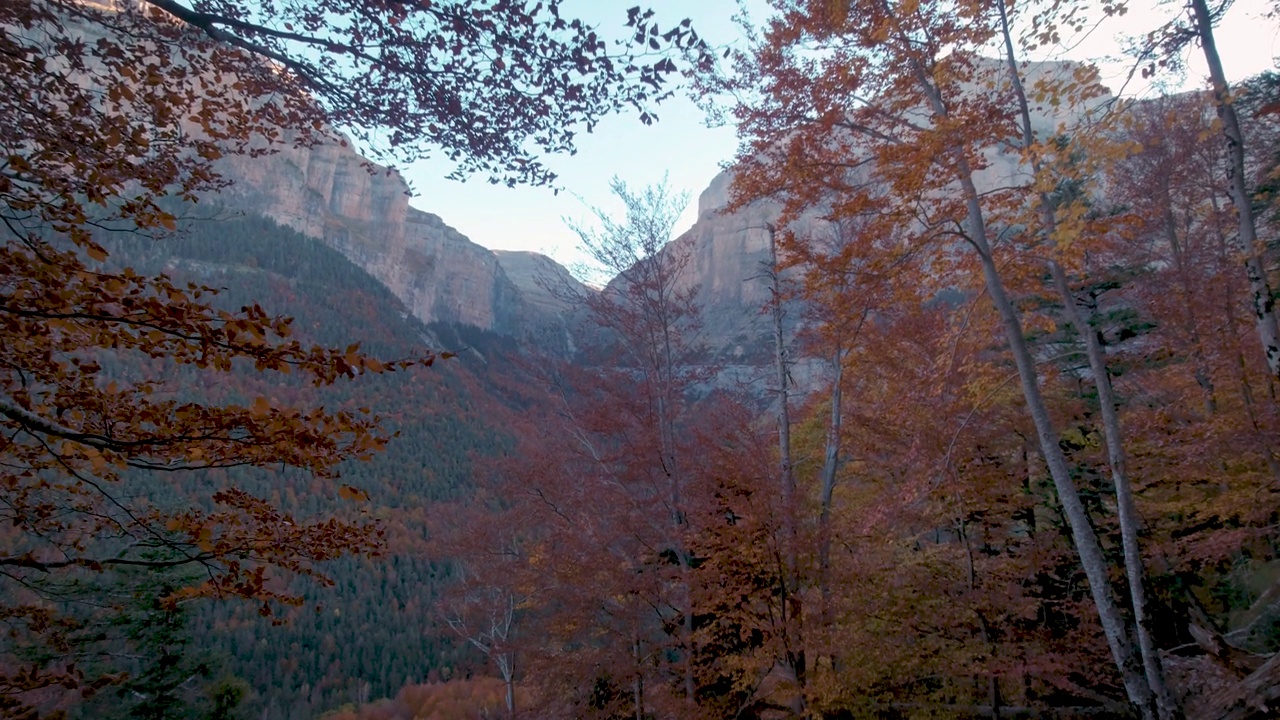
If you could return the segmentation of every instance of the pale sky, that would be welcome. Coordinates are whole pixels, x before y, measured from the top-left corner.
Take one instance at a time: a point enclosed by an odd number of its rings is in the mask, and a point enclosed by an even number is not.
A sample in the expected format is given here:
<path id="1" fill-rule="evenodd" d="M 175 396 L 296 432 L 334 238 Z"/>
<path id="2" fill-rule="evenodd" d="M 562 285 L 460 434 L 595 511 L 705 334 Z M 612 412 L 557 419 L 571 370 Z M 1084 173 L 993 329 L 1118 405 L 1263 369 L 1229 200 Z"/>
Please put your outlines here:
<path id="1" fill-rule="evenodd" d="M 615 174 L 635 188 L 659 182 L 666 173 L 671 187 L 690 192 L 690 204 L 677 229 L 677 236 L 695 221 L 697 197 L 736 151 L 736 136 L 731 127 L 708 128 L 696 105 L 682 95 L 658 107 L 659 123 L 645 127 L 634 115 L 610 117 L 599 124 L 593 134 L 581 136 L 578 155 L 548 158 L 546 163 L 558 173 L 562 190 L 557 196 L 548 188 L 491 186 L 483 177 L 465 183 L 442 179 L 451 168 L 439 159 L 423 161 L 401 169 L 414 188 L 413 206 L 436 214 L 478 244 L 492 249 L 531 250 L 547 254 L 569 267 L 579 262 L 578 239 L 563 219 L 591 220 L 588 204 L 617 212 L 608 185 Z M 603 33 L 622 32 L 627 8 L 637 4 L 653 8 L 667 27 L 689 16 L 701 35 L 715 47 L 740 41 L 740 32 L 731 19 L 737 8 L 737 0 L 565 0 L 564 15 L 575 15 L 596 24 Z M 1228 76 L 1236 80 L 1275 67 L 1274 58 L 1280 54 L 1280 23 L 1264 18 L 1267 0 L 1238 0 L 1217 31 L 1218 45 Z M 1179 0 L 1157 4 L 1149 0 L 1131 0 L 1129 15 L 1099 27 L 1074 48 L 1058 48 L 1051 57 L 1093 61 L 1120 53 L 1119 34 L 1144 32 L 1159 25 L 1184 6 Z M 1197 46 L 1189 60 L 1185 89 L 1203 85 L 1207 77 Z M 1102 64 L 1104 80 L 1113 91 L 1120 89 L 1128 68 L 1122 63 Z M 1153 90 L 1136 80 L 1125 90 L 1126 95 L 1152 94 Z M 755 16 L 762 17 L 767 4 L 764 0 L 747 0 Z"/>

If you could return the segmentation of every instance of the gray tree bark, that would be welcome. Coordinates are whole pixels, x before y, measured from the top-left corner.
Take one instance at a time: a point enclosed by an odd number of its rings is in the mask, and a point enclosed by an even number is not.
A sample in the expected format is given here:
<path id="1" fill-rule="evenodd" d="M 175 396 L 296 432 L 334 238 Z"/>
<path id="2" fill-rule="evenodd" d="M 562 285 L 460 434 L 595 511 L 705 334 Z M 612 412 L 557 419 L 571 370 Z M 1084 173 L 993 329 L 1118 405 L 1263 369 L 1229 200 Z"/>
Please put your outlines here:
<path id="1" fill-rule="evenodd" d="M 790 601 L 799 591 L 800 578 L 798 554 L 799 535 L 798 530 L 797 485 L 792 449 L 790 411 L 790 364 L 785 327 L 785 311 L 776 241 L 776 228 L 769 224 L 769 267 L 766 275 L 770 279 L 771 306 L 775 351 L 776 394 L 779 455 L 779 473 L 783 518 L 782 528 L 783 560 L 781 609 L 785 628 L 784 645 L 784 659 L 802 690 L 796 710 L 803 715 L 804 709 L 803 689 L 806 679 L 806 662 L 803 641 L 803 618 L 798 616 L 794 608 L 801 606 Z"/>
<path id="2" fill-rule="evenodd" d="M 1117 499 L 1117 511 L 1121 532 L 1126 574 L 1139 650 L 1148 686 L 1153 694 L 1161 720 L 1172 720 L 1181 717 L 1181 712 L 1168 687 L 1150 626 L 1145 589 L 1145 570 L 1139 542 L 1140 518 L 1126 469 L 1126 456 L 1115 396 L 1101 344 L 1096 333 L 1087 321 L 1082 318 L 1062 267 L 1052 259 L 1049 264 L 1053 279 L 1063 302 L 1067 319 L 1083 337 L 1094 384 L 1097 389 L 1110 470 Z"/>
<path id="3" fill-rule="evenodd" d="M 1109 568 L 1058 441 L 1058 436 L 1039 387 L 1038 373 L 1023 332 L 1019 316 L 1009 298 L 993 256 L 980 195 L 974 182 L 972 166 L 963 152 L 955 152 L 953 158 L 955 173 L 967 209 L 963 225 L 967 240 L 979 256 L 986 288 L 1002 321 L 1009 346 L 1017 367 L 1026 405 L 1037 431 L 1037 438 L 1071 531 L 1074 544 L 1087 578 L 1104 633 L 1131 703 L 1141 711 L 1145 720 L 1156 718 L 1150 689 L 1142 672 L 1135 660 L 1127 624 L 1116 603 L 1108 577 Z M 933 113 L 940 118 L 949 118 L 947 107 L 930 75 L 918 60 L 912 59 L 910 68 Z"/>
<path id="4" fill-rule="evenodd" d="M 1258 254 L 1256 223 L 1247 187 L 1244 137 L 1241 125 L 1230 95 L 1231 91 L 1216 45 L 1212 18 L 1206 0 L 1190 0 L 1195 29 L 1209 69 L 1214 92 L 1215 105 L 1227 142 L 1229 165 L 1229 193 L 1237 214 L 1238 230 L 1235 240 L 1244 265 L 1250 288 L 1255 324 L 1268 366 L 1273 377 L 1280 378 L 1280 331 L 1275 312 L 1275 300 L 1262 262 Z"/>
<path id="5" fill-rule="evenodd" d="M 1141 523 L 1125 468 L 1125 453 L 1113 389 L 1100 342 L 1090 326 L 1082 321 L 1072 292 L 1060 263 L 1050 259 L 1049 264 L 1051 275 L 1063 302 L 1067 319 L 1086 340 L 1086 352 L 1099 398 L 1110 467 L 1117 498 L 1117 510 L 1121 531 L 1127 584 L 1134 615 L 1134 626 L 1147 692 L 1140 695 L 1154 699 L 1156 712 L 1161 720 L 1174 720 L 1182 715 L 1168 688 L 1150 628 L 1146 610 L 1145 573 L 1138 535 Z M 1018 102 L 1023 146 L 1028 149 L 1035 143 L 1026 93 L 1022 83 L 1007 16 L 1004 0 L 997 2 L 1011 85 Z M 1037 199 L 1045 238 L 1054 238 L 1056 229 L 1056 220 L 1051 198 L 1042 191 Z M 1122 642 L 1129 644 L 1129 633 L 1126 626 Z M 1041 167 L 1033 160 L 1033 171 L 1039 174 Z M 1152 709 L 1140 705 L 1146 715 Z"/>

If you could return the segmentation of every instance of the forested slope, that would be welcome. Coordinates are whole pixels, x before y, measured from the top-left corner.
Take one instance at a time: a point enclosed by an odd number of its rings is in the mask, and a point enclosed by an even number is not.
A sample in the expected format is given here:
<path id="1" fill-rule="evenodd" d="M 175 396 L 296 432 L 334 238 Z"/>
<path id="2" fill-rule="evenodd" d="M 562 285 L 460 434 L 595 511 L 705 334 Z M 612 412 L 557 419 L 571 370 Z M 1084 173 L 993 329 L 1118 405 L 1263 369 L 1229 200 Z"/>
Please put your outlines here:
<path id="1" fill-rule="evenodd" d="M 457 497 L 470 487 L 474 456 L 502 455 L 512 444 L 500 422 L 502 410 L 481 378 L 487 358 L 474 348 L 450 360 L 410 372 L 366 377 L 338 388 L 316 389 L 303 382 L 267 384 L 253 372 L 240 373 L 234 383 L 216 386 L 186 385 L 186 392 L 232 399 L 265 396 L 284 405 L 315 398 L 330 407 L 365 406 L 374 408 L 387 430 L 398 434 L 369 462 L 352 461 L 341 468 L 342 482 L 367 494 L 358 512 L 383 523 L 386 547 L 381 558 L 336 560 L 324 570 L 335 583 L 330 588 L 307 578 L 296 579 L 289 588 L 306 599 L 306 605 L 264 618 L 252 603 L 199 603 L 190 610 L 189 632 L 226 673 L 247 681 L 252 691 L 245 703 L 246 717 L 310 718 L 336 706 L 391 695 L 404 684 L 471 672 L 477 661 L 434 616 L 432 604 L 449 571 L 432 561 L 426 517 L 431 505 Z M 221 289 L 215 304 L 232 309 L 256 303 L 292 318 L 299 338 L 340 348 L 355 343 L 378 359 L 391 360 L 435 350 L 476 346 L 508 353 L 513 346 L 488 332 L 442 325 L 432 331 L 411 316 L 388 290 L 335 250 L 265 219 L 199 208 L 205 218 L 184 223 L 177 237 L 157 242 L 143 237 L 111 238 L 112 261 Z M 300 472 L 231 469 L 207 473 L 206 483 L 233 485 L 269 499 L 281 512 L 305 517 L 334 512 L 343 502 L 322 483 Z M 188 498 L 173 495 L 161 482 L 155 490 L 159 502 L 186 503 Z"/>

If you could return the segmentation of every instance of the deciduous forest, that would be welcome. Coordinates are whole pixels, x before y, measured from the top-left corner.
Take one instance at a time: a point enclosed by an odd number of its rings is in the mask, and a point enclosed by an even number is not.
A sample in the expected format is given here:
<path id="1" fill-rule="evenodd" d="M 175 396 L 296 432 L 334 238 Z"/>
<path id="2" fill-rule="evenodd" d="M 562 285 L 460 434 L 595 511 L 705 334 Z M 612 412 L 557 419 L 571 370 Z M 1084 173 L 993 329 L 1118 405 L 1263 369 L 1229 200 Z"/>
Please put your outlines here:
<path id="1" fill-rule="evenodd" d="M 1280 74 L 1231 81 L 1215 28 L 1230 5 L 1193 0 L 1130 47 L 1134 78 L 1175 74 L 1192 54 L 1210 68 L 1205 88 L 1133 99 L 1104 86 L 1093 64 L 1045 58 L 1043 49 L 1136 9 L 1118 2 L 971 0 L 773 0 L 736 45 L 712 47 L 692 23 L 620 7 L 613 36 L 574 17 L 558 1 L 4 0 L 0 11 L 0 595 L 0 717 L 24 718 L 417 720 L 455 718 L 1107 718 L 1252 720 L 1280 715 L 1280 128 Z M 367 178 L 392 175 L 384 164 L 445 158 L 458 180 L 558 188 L 554 162 L 607 117 L 626 112 L 660 123 L 664 100 L 689 91 L 739 136 L 722 217 L 739 217 L 757 252 L 752 330 L 731 353 L 694 238 L 675 232 L 689 197 L 666 186 L 612 185 L 621 212 L 573 227 L 607 284 L 539 285 L 547 307 L 563 307 L 567 341 L 553 348 L 507 332 L 425 317 L 380 277 L 361 236 L 316 200 L 322 238 L 233 203 L 246 157 L 284 178 L 278 159 L 322 148 L 358 148 Z"/>

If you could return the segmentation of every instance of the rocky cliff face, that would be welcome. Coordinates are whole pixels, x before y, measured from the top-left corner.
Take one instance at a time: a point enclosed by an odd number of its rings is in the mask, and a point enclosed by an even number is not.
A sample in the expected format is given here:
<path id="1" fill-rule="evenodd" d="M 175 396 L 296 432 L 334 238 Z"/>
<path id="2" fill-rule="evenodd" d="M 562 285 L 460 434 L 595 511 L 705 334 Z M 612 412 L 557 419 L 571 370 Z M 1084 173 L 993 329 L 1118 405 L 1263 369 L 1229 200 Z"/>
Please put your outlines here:
<path id="1" fill-rule="evenodd" d="M 767 281 L 762 275 L 769 262 L 767 223 L 777 220 L 780 209 L 775 203 L 760 202 L 733 213 L 725 213 L 732 175 L 722 171 L 698 198 L 698 219 L 693 227 L 675 241 L 669 251 L 684 257 L 687 264 L 682 275 L 686 285 L 699 284 L 699 300 L 703 308 L 707 344 L 716 350 L 726 353 L 729 359 L 753 360 L 762 348 L 760 338 L 769 333 L 768 322 L 762 312 L 769 295 Z"/>
<path id="2" fill-rule="evenodd" d="M 580 289 L 581 285 L 553 260 L 533 253 L 500 255 L 474 243 L 435 215 L 410 207 L 406 184 L 398 174 L 372 164 L 349 148 L 335 142 L 310 148 L 289 148 L 266 158 L 228 157 L 221 170 L 236 182 L 219 198 L 224 205 L 260 214 L 331 245 L 387 286 L 419 320 L 461 323 L 538 342 L 546 350 L 567 351 L 571 346 L 568 293 L 552 294 L 537 286 L 535 268 L 565 288 Z"/>
<path id="3" fill-rule="evenodd" d="M 576 337 L 586 322 L 581 304 L 577 299 L 586 293 L 595 292 L 581 283 L 561 265 L 545 255 L 524 251 L 494 251 L 499 267 L 514 286 L 518 296 L 518 302 L 500 305 L 503 312 L 498 319 L 497 331 L 529 340 L 539 347 L 570 353 L 577 349 Z"/>
<path id="4" fill-rule="evenodd" d="M 385 284 L 420 320 L 462 323 L 536 342 L 542 348 L 571 351 L 576 320 L 570 298 L 587 290 L 554 261 L 533 253 L 496 253 L 475 244 L 437 216 L 408 206 L 407 186 L 397 174 L 372 164 L 348 147 L 335 142 L 310 148 L 288 148 L 266 158 L 227 157 L 223 171 L 236 181 L 223 198 L 224 204 L 264 215 L 333 246 Z M 762 310 L 770 294 L 763 272 L 768 260 L 768 223 L 778 220 L 779 205 L 761 201 L 733 213 L 724 213 L 732 177 L 722 172 L 699 197 L 699 221 L 667 249 L 686 257 L 685 283 L 699 285 L 706 321 L 706 342 L 723 360 L 752 363 L 767 357 L 770 328 Z M 977 179 L 982 187 L 1024 183 L 1025 170 L 1011 154 L 992 151 Z M 1057 109 L 1036 113 L 1037 130 L 1049 131 L 1066 117 Z M 816 211 L 792 229 L 817 234 L 827 232 Z M 1027 72 L 1032 76 L 1071 70 L 1071 65 L 1038 64 Z"/>
<path id="5" fill-rule="evenodd" d="M 769 287 L 763 273 L 769 261 L 767 224 L 777 222 L 782 208 L 776 202 L 760 201 L 730 214 L 723 210 L 728 205 L 732 174 L 722 171 L 699 197 L 698 219 L 694 226 L 670 245 L 667 251 L 688 257 L 683 277 L 686 285 L 700 285 L 699 299 L 704 309 L 707 342 L 726 362 L 756 361 L 772 352 L 771 325 L 763 310 L 769 298 Z M 984 154 L 985 166 L 974 175 L 980 190 L 1027 185 L 1031 177 L 1017 154 L 994 147 Z M 1061 124 L 1078 120 L 1079 108 L 1039 106 L 1032 109 L 1032 124 L 1038 135 L 1053 135 Z M 1030 86 L 1043 77 L 1068 78 L 1078 65 L 1067 62 L 1037 62 L 1024 64 L 1024 80 Z M 832 231 L 829 223 L 821 219 L 822 210 L 815 209 L 791 225 L 791 230 L 817 238 L 827 237 Z M 1004 64 L 992 59 L 989 71 L 998 76 L 1005 74 Z M 1101 104 L 1109 99 L 1105 97 L 1092 101 Z"/>

